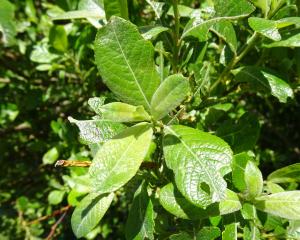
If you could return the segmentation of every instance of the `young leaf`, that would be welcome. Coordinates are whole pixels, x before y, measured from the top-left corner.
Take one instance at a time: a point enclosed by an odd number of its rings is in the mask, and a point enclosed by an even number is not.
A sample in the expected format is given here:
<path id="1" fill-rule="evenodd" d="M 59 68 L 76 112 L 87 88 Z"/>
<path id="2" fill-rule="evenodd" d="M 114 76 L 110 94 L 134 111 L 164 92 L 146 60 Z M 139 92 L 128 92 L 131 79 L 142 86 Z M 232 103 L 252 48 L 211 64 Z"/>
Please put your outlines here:
<path id="1" fill-rule="evenodd" d="M 107 121 L 101 119 L 93 120 L 77 120 L 71 117 L 67 118 L 71 123 L 75 123 L 79 129 L 79 131 L 80 137 L 84 144 L 102 143 L 106 141 L 119 133 L 125 129 L 125 128 L 124 124 Z"/>
<path id="2" fill-rule="evenodd" d="M 128 19 L 128 11 L 127 0 L 104 0 L 104 7 L 107 21 L 108 20 L 109 20 L 111 16 L 117 16 L 121 17 L 125 19 Z"/>
<path id="3" fill-rule="evenodd" d="M 257 67 L 249 66 L 243 67 L 232 71 L 235 76 L 236 81 L 241 82 L 246 82 L 250 84 L 253 90 L 261 90 L 274 96 L 277 97 L 280 102 L 285 103 L 287 102 L 287 98 L 293 98 L 294 96 L 292 88 L 285 81 L 280 78 Z"/>
<path id="4" fill-rule="evenodd" d="M 151 101 L 151 112 L 154 118 L 158 120 L 164 117 L 171 111 L 177 107 L 187 96 L 189 91 L 189 83 L 187 79 L 180 74 L 176 74 L 168 77 L 164 80 L 154 94 Z"/>
<path id="5" fill-rule="evenodd" d="M 55 25 L 50 29 L 49 36 L 49 42 L 55 50 L 59 51 L 60 52 L 66 52 L 68 48 L 68 41 L 67 34 L 65 30 L 64 26 L 59 25 Z"/>
<path id="6" fill-rule="evenodd" d="M 73 231 L 77 238 L 83 237 L 95 228 L 102 218 L 106 212 L 110 205 L 113 199 L 114 194 L 112 193 L 105 195 L 101 195 L 98 193 L 90 193 L 85 197 L 75 209 L 72 215 L 71 222 L 72 227 Z"/>
<path id="7" fill-rule="evenodd" d="M 236 155 L 235 154 L 233 159 L 232 166 L 232 181 L 234 185 L 240 192 L 244 192 L 246 190 L 245 173 L 245 169 L 248 162 L 252 160 L 252 158 L 245 152 L 244 152 Z"/>
<path id="8" fill-rule="evenodd" d="M 292 220 L 300 220 L 300 191 L 284 191 L 286 192 L 281 192 L 256 198 L 255 205 L 259 210 L 284 218 Z"/>
<path id="9" fill-rule="evenodd" d="M 228 189 L 226 191 L 226 198 L 219 203 L 212 204 L 205 209 L 196 206 L 187 201 L 171 182 L 162 188 L 159 195 L 159 200 L 162 206 L 169 212 L 177 217 L 185 219 L 190 219 L 194 220 L 207 218 L 211 216 L 215 216 L 228 214 L 239 210 L 241 208 L 241 204 L 236 194 Z"/>
<path id="10" fill-rule="evenodd" d="M 170 29 L 159 25 L 157 26 L 151 26 L 141 27 L 138 29 L 142 32 L 142 36 L 147 40 L 153 40 L 161 33 L 169 30 Z"/>
<path id="11" fill-rule="evenodd" d="M 136 192 L 134 198 L 128 217 L 126 224 L 125 232 L 126 236 L 126 239 L 133 239 L 137 240 L 141 239 L 147 239 L 154 240 L 153 232 L 154 234 L 154 214 L 153 205 L 151 200 L 148 195 L 147 188 L 147 183 L 142 183 Z"/>
<path id="12" fill-rule="evenodd" d="M 232 120 L 226 121 L 217 129 L 216 135 L 224 139 L 232 148 L 235 153 L 238 153 L 249 150 L 252 150 L 255 145 L 259 135 L 260 130 L 260 126 L 258 120 L 254 115 L 248 113 L 244 113 L 237 123 Z"/>
<path id="13" fill-rule="evenodd" d="M 100 109 L 103 104 L 104 106 L 105 99 L 107 98 L 103 97 L 93 97 L 88 100 L 88 104 L 90 107 L 96 114 L 101 115 L 101 113 Z"/>
<path id="14" fill-rule="evenodd" d="M 89 170 L 92 180 L 93 185 L 97 192 L 105 193 L 114 191 L 121 187 L 125 184 L 135 175 L 138 170 L 148 151 L 152 138 L 152 134 L 153 132 L 150 124 L 145 123 L 141 123 L 127 129 L 103 145 L 97 153 Z"/>
<path id="15" fill-rule="evenodd" d="M 107 86 L 123 101 L 135 105 L 143 105 L 148 110 L 150 110 L 150 101 L 160 82 L 160 78 L 155 68 L 153 57 L 154 53 L 154 49 L 151 43 L 145 40 L 138 31 L 135 25 L 123 19 L 116 17 L 112 17 L 109 23 L 98 31 L 95 42 L 95 56 L 97 65 L 103 79 Z"/>
<path id="16" fill-rule="evenodd" d="M 149 121 L 150 117 L 148 113 L 144 110 L 143 106 L 135 106 L 119 102 L 114 102 L 101 106 L 100 109 L 101 115 L 104 120 L 106 120 L 114 122 L 131 122 L 142 121 L 144 120 Z"/>
<path id="17" fill-rule="evenodd" d="M 252 161 L 248 161 L 245 170 L 245 185 L 246 183 L 245 195 L 247 199 L 252 199 L 258 196 L 262 193 L 263 187 L 263 179 L 261 171 L 258 168 Z"/>
<path id="18" fill-rule="evenodd" d="M 296 163 L 279 169 L 273 172 L 267 177 L 268 181 L 270 181 L 274 183 L 286 183 L 298 181 L 300 182 L 300 163 Z"/>
<path id="19" fill-rule="evenodd" d="M 195 129 L 179 125 L 175 125 L 170 127 L 165 127 L 165 135 L 163 141 L 164 154 L 167 166 L 174 171 L 176 184 L 180 192 L 192 203 L 200 207 L 206 207 L 212 203 L 221 201 L 226 198 L 226 181 L 223 179 L 222 174 L 227 173 L 230 168 L 232 157 L 232 152 L 229 146 L 221 139 L 208 133 L 203 132 Z"/>
<path id="20" fill-rule="evenodd" d="M 252 17 L 248 19 L 249 24 L 252 29 L 257 32 L 272 40 L 277 41 L 281 40 L 281 36 L 277 28 L 277 25 L 275 21 L 265 19 L 256 17 Z"/>
<path id="21" fill-rule="evenodd" d="M 232 224 L 225 225 L 225 229 L 222 233 L 222 240 L 237 240 L 237 228 L 239 224 L 237 223 L 230 223 Z"/>

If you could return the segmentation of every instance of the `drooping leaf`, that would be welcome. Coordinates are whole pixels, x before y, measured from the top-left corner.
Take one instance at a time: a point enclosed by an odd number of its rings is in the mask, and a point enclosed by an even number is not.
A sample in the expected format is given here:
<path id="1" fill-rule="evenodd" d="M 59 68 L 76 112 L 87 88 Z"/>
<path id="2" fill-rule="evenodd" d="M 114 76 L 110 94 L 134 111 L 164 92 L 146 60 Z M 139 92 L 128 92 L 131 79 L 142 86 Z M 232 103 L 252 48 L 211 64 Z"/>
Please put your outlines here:
<path id="1" fill-rule="evenodd" d="M 217 135 L 225 140 L 233 149 L 234 153 L 238 153 L 249 150 L 252 150 L 255 145 L 259 135 L 260 130 L 260 126 L 258 120 L 254 115 L 248 113 L 244 113 L 237 123 L 233 120 L 226 121 L 217 129 L 216 134 Z"/>
<path id="2" fill-rule="evenodd" d="M 162 206 L 169 212 L 177 217 L 185 219 L 190 219 L 194 220 L 207 218 L 211 216 L 215 216 L 228 214 L 239 210 L 241 208 L 241 204 L 236 194 L 228 189 L 226 191 L 226 198 L 219 203 L 215 203 L 209 206 L 205 209 L 196 206 L 192 204 L 182 196 L 182 195 L 171 182 L 163 187 L 160 191 L 159 199 Z"/>
<path id="3" fill-rule="evenodd" d="M 114 191 L 121 187 L 125 184 L 135 175 L 146 155 L 150 146 L 153 132 L 150 124 L 142 123 L 129 128 L 128 128 L 103 145 L 96 155 L 89 170 L 94 188 L 99 192 L 104 193 Z"/>
<path id="4" fill-rule="evenodd" d="M 10 46 L 14 44 L 15 42 L 15 38 L 14 38 L 17 32 L 16 29 L 16 25 L 14 21 L 14 13 L 15 9 L 14 5 L 7 0 L 0 0 L 0 32 L 2 32 L 2 39 L 4 43 L 6 46 Z"/>
<path id="5" fill-rule="evenodd" d="M 104 81 L 107 85 L 122 101 L 135 105 L 143 105 L 148 110 L 150 110 L 150 102 L 152 97 L 160 82 L 159 76 L 155 69 L 155 66 L 153 58 L 154 50 L 152 44 L 144 39 L 133 24 L 123 19 L 114 16 L 109 23 L 98 31 L 95 42 L 95 55 L 98 68 Z"/>
<path id="6" fill-rule="evenodd" d="M 269 213 L 273 215 L 292 220 L 300 220 L 300 191 L 284 191 L 286 192 L 281 192 L 256 198 L 255 206 L 260 210 Z"/>
<path id="7" fill-rule="evenodd" d="M 168 77 L 164 80 L 154 94 L 151 101 L 151 112 L 154 118 L 158 120 L 164 117 L 171 111 L 177 107 L 187 96 L 189 92 L 189 83 L 187 79 L 180 74 L 176 74 Z"/>
<path id="8" fill-rule="evenodd" d="M 196 238 L 196 240 L 212 240 L 216 239 L 221 236 L 221 232 L 219 228 L 217 227 L 204 227 L 197 233 Z"/>
<path id="9" fill-rule="evenodd" d="M 81 139 L 85 144 L 102 143 L 110 139 L 125 129 L 125 128 L 124 124 L 107 121 L 101 119 L 93 120 L 77 120 L 71 117 L 67 118 L 71 123 L 75 123 L 79 129 L 80 130 L 79 134 Z"/>
<path id="10" fill-rule="evenodd" d="M 258 168 L 254 163 L 253 161 L 248 161 L 245 170 L 245 185 L 246 183 L 245 195 L 247 199 L 252 199 L 258 196 L 262 193 L 263 187 L 263 179 L 261 171 Z"/>
<path id="11" fill-rule="evenodd" d="M 225 229 L 222 233 L 222 240 L 235 240 L 239 239 L 237 237 L 237 231 L 238 223 L 230 223 L 232 224 L 225 225 Z"/>
<path id="12" fill-rule="evenodd" d="M 264 45 L 263 46 L 268 48 L 279 47 L 300 47 L 300 33 L 297 34 L 292 36 L 284 40 L 279 41 Z"/>
<path id="13" fill-rule="evenodd" d="M 114 102 L 101 106 L 99 110 L 103 119 L 106 120 L 114 122 L 133 122 L 146 120 L 146 121 L 150 120 L 150 118 L 149 114 L 145 111 L 143 106 L 135 106 L 119 102 Z"/>
<path id="14" fill-rule="evenodd" d="M 245 82 L 249 83 L 253 91 L 262 91 L 272 95 L 277 98 L 280 102 L 285 103 L 289 97 L 293 98 L 294 96 L 292 88 L 282 79 L 268 72 L 257 67 L 252 66 L 243 67 L 232 71 L 235 75 L 236 81 L 241 82 Z"/>
<path id="15" fill-rule="evenodd" d="M 276 170 L 270 174 L 268 175 L 267 179 L 272 182 L 275 183 L 286 183 L 291 182 L 300 181 L 300 163 L 296 163 Z"/>
<path id="16" fill-rule="evenodd" d="M 215 33 L 226 42 L 229 46 L 232 52 L 236 53 L 237 47 L 237 40 L 235 31 L 231 22 L 229 21 L 222 21 L 215 23 L 211 28 L 210 30 Z"/>
<path id="17" fill-rule="evenodd" d="M 142 183 L 136 192 L 134 198 L 128 217 L 126 224 L 125 232 L 126 236 L 126 239 L 130 239 L 139 240 L 147 239 L 154 240 L 154 214 L 153 205 L 151 200 L 148 195 L 147 188 L 147 183 Z"/>
<path id="18" fill-rule="evenodd" d="M 203 132 L 195 129 L 179 125 L 175 125 L 170 127 L 165 127 L 165 135 L 163 141 L 163 145 L 166 163 L 169 168 L 173 170 L 177 187 L 182 194 L 186 198 L 192 203 L 200 207 L 206 207 L 212 203 L 226 199 L 226 182 L 223 178 L 222 175 L 229 172 L 232 158 L 232 152 L 229 146 L 221 139 L 208 133 Z"/>
<path id="19" fill-rule="evenodd" d="M 276 22 L 271 20 L 256 17 L 252 17 L 248 19 L 249 24 L 252 29 L 257 32 L 272 40 L 276 41 L 280 41 L 281 40 L 281 36 L 278 30 Z"/>
<path id="20" fill-rule="evenodd" d="M 72 227 L 73 231 L 77 238 L 82 237 L 86 235 L 95 228 L 102 218 L 106 212 L 110 205 L 114 196 L 113 193 L 108 194 L 90 193 L 85 197 L 75 209 L 72 215 L 71 222 Z"/>
<path id="21" fill-rule="evenodd" d="M 124 19 L 128 19 L 128 11 L 127 0 L 104 0 L 104 7 L 107 21 L 108 20 L 109 20 L 111 16 L 116 16 L 121 17 Z"/>

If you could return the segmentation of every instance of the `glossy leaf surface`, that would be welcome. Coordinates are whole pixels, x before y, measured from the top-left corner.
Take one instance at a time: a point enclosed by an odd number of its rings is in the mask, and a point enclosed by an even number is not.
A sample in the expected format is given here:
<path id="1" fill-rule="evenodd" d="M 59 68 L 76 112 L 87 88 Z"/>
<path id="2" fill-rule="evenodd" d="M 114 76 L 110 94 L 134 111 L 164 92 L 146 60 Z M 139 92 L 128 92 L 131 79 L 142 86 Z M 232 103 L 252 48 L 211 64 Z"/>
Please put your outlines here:
<path id="1" fill-rule="evenodd" d="M 121 187 L 125 184 L 135 175 L 138 170 L 148 151 L 152 138 L 152 130 L 149 124 L 145 123 L 141 123 L 132 127 L 128 128 L 103 145 L 96 155 L 89 170 L 92 180 L 93 185 L 97 192 L 105 193 L 114 191 Z"/>
<path id="2" fill-rule="evenodd" d="M 296 163 L 279 169 L 275 171 L 268 175 L 267 180 L 276 183 L 286 183 L 291 182 L 300 181 L 300 163 Z"/>
<path id="3" fill-rule="evenodd" d="M 230 148 L 222 139 L 207 133 L 191 128 L 179 125 L 175 125 L 165 129 L 165 134 L 163 142 L 165 158 L 167 166 L 174 171 L 176 184 L 180 192 L 192 203 L 200 207 L 206 207 L 212 203 L 222 201 L 226 196 L 226 183 L 222 176 L 222 173 L 227 173 L 231 163 L 232 157 L 232 152 Z"/>
<path id="4" fill-rule="evenodd" d="M 262 211 L 269 213 L 273 215 L 292 220 L 300 220 L 300 191 L 285 191 L 287 192 L 282 192 L 256 198 L 256 201 L 255 206 Z"/>

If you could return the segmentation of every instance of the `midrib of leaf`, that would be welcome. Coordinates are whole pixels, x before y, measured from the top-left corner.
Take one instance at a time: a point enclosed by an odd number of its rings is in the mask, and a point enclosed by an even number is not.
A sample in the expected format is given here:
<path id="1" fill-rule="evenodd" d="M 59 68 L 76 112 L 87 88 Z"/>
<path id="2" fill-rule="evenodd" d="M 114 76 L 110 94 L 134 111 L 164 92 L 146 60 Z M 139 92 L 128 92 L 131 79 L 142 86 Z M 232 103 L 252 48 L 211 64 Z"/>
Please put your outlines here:
<path id="1" fill-rule="evenodd" d="M 122 47 L 117 36 L 114 26 L 112 26 L 113 32 L 118 44 L 119 48 L 126 63 L 135 81 L 136 85 L 137 85 L 139 90 L 143 97 L 149 109 L 151 109 L 151 108 L 150 104 L 143 91 L 135 75 L 135 74 L 132 69 L 125 55 Z"/>
<path id="2" fill-rule="evenodd" d="M 180 137 L 180 136 L 177 135 L 176 132 L 173 131 L 170 127 L 166 126 L 165 126 L 172 134 L 178 138 L 183 145 L 192 155 L 195 159 L 198 159 L 198 156 L 196 155 L 195 154 L 189 147 Z M 197 161 L 200 163 L 202 169 L 203 169 L 210 181 L 212 186 L 213 186 L 215 192 L 218 193 L 218 190 L 215 185 L 213 179 L 212 179 L 210 174 L 209 173 L 206 169 L 206 168 L 202 163 L 201 161 Z"/>
<path id="3" fill-rule="evenodd" d="M 173 91 L 179 87 L 182 87 L 179 85 L 177 86 L 166 94 L 164 98 L 167 99 L 168 97 L 168 96 L 172 95 L 172 91 Z M 164 105 L 164 102 L 162 101 L 154 108 L 157 109 L 161 106 Z"/>

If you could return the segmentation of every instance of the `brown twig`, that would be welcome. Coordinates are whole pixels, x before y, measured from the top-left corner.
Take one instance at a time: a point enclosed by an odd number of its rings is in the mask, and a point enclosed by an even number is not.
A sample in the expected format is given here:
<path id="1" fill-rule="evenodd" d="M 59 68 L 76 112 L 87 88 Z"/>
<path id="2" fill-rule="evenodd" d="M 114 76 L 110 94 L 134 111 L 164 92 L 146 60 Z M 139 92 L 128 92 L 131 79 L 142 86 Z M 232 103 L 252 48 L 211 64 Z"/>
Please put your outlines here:
<path id="1" fill-rule="evenodd" d="M 62 221 L 66 215 L 67 213 L 67 211 L 65 211 L 58 220 L 51 228 L 51 230 L 47 237 L 46 236 L 46 240 L 48 240 L 52 239 L 52 238 L 55 233 L 55 231 L 57 227 Z"/>
<path id="2" fill-rule="evenodd" d="M 66 206 L 60 209 L 53 212 L 52 214 L 44 216 L 41 217 L 27 223 L 27 225 L 35 224 L 48 219 L 57 215 L 59 215 L 63 213 L 65 213 L 72 207 L 69 205 Z"/>
<path id="3" fill-rule="evenodd" d="M 55 163 L 55 167 L 88 167 L 90 166 L 92 162 L 90 161 L 86 161 L 68 160 L 59 160 Z M 143 162 L 140 167 L 142 169 L 152 169 L 159 168 L 159 164 L 154 162 Z"/>

